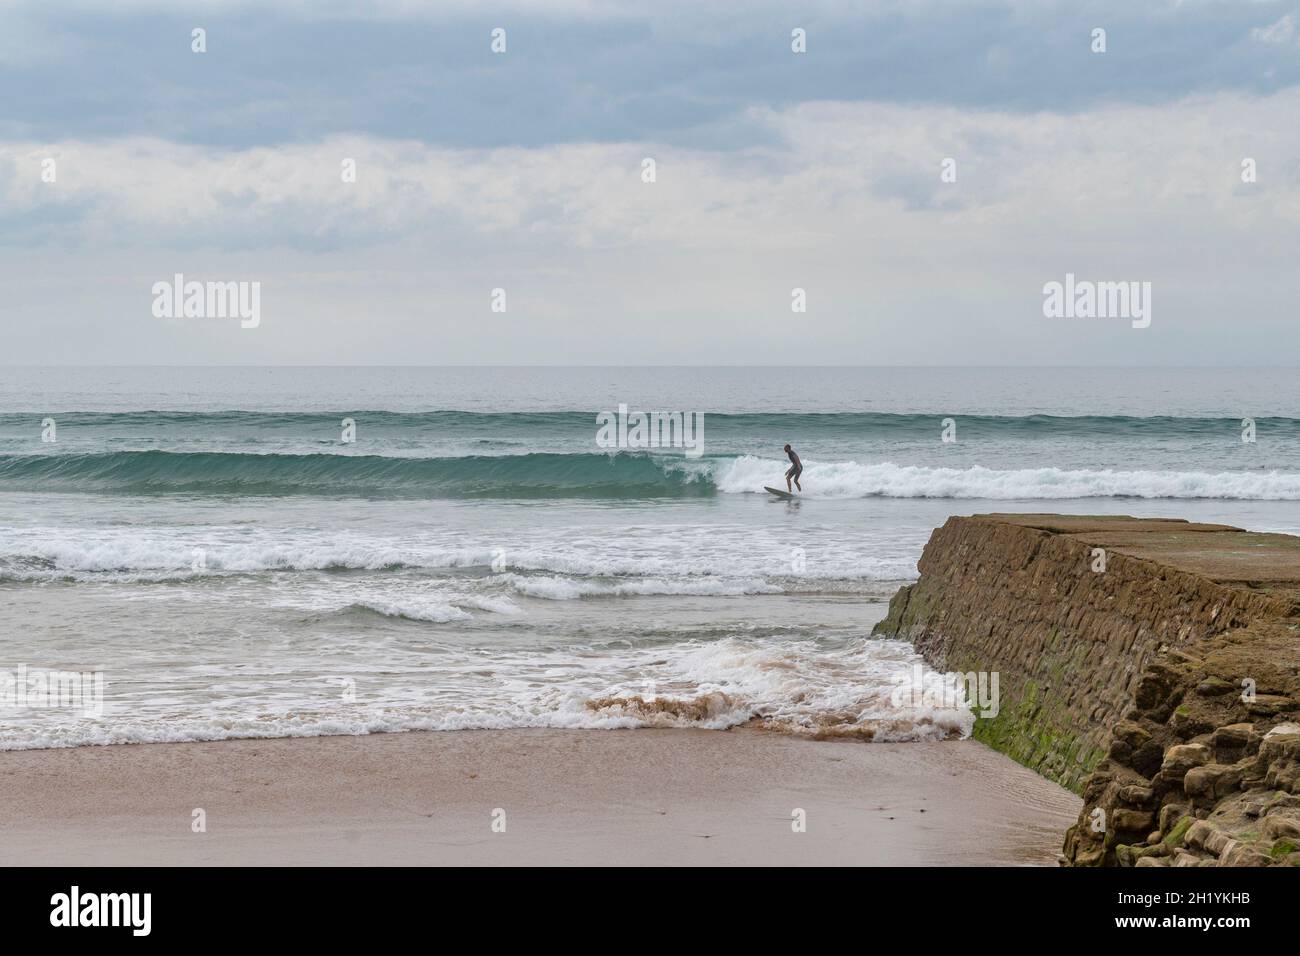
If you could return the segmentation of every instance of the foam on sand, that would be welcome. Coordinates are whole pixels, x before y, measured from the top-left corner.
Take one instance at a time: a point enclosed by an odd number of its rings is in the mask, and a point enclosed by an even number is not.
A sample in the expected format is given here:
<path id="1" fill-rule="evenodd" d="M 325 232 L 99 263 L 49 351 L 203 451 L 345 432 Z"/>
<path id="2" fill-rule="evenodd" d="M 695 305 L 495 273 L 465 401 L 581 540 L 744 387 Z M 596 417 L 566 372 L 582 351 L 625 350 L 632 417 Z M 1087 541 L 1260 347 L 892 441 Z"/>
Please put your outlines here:
<path id="1" fill-rule="evenodd" d="M 237 662 L 233 670 L 207 670 L 214 693 L 204 701 L 161 698 L 155 704 L 108 679 L 102 718 L 89 721 L 62 710 L 11 714 L 5 718 L 0 748 L 8 750 L 127 743 L 365 734 L 396 731 L 531 728 L 594 729 L 669 727 L 723 730 L 753 721 L 773 730 L 815 737 L 850 736 L 865 740 L 896 741 L 968 737 L 974 717 L 959 693 L 951 707 L 917 706 L 891 699 L 901 677 L 921 662 L 908 643 L 861 638 L 840 644 L 770 637 L 728 637 L 639 647 L 597 648 L 496 647 L 487 658 L 481 648 L 454 638 L 428 646 L 435 662 L 410 670 L 385 661 L 377 677 L 351 669 L 355 694 L 351 699 L 340 694 L 338 681 L 325 674 L 292 681 L 279 675 L 257 690 L 256 675 Z M 384 603 L 363 600 L 350 608 L 417 621 L 461 620 L 470 615 L 448 598 L 413 599 Z M 430 684 L 430 666 L 441 678 Z M 928 681 L 947 679 L 930 671 Z"/>

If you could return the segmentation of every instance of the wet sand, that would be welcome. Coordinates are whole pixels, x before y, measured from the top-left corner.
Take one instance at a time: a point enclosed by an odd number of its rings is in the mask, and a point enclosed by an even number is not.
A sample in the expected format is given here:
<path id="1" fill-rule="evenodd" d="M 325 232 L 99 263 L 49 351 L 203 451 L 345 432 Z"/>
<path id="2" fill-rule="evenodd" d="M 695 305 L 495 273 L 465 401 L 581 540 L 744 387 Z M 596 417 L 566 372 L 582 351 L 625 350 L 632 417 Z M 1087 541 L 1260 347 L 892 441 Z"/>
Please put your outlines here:
<path id="1" fill-rule="evenodd" d="M 1081 808 L 1077 797 L 975 741 L 891 744 L 809 740 L 747 729 L 724 732 L 697 730 L 562 731 L 558 730 L 467 731 L 117 746 L 0 753 L 0 865 L 229 865 L 242 864 L 403 865 L 600 864 L 623 865 L 1055 865 L 1063 835 Z M 206 813 L 206 833 L 191 832 L 195 810 Z M 806 832 L 791 829 L 797 808 L 806 814 Z M 494 811 L 504 811 L 504 832 L 493 832 Z"/>

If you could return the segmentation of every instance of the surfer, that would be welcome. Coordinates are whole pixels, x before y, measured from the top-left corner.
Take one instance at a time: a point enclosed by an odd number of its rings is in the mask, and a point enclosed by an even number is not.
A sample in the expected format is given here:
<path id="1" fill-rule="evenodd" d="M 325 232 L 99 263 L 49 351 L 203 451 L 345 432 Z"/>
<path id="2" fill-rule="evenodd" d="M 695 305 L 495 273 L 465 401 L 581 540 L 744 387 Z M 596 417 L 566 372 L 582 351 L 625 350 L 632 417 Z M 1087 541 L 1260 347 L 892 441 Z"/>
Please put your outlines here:
<path id="1" fill-rule="evenodd" d="M 786 443 L 784 450 L 792 464 L 785 474 L 787 485 L 787 489 L 790 490 L 792 480 L 795 487 L 802 491 L 802 489 L 799 479 L 802 472 L 802 463 L 797 453 L 793 451 L 790 445 Z"/>

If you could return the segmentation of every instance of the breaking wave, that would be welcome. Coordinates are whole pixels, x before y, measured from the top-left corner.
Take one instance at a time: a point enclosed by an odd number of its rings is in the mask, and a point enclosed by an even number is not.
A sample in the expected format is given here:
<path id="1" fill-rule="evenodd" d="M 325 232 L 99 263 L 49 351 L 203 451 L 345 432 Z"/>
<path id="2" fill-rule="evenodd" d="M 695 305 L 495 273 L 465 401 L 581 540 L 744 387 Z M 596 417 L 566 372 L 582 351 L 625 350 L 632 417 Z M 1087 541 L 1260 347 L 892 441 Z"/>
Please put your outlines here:
<path id="1" fill-rule="evenodd" d="M 0 455 L 0 487 L 7 490 L 236 496 L 325 496 L 385 498 L 587 498 L 612 499 L 695 498 L 723 494 L 763 493 L 763 485 L 779 482 L 786 462 L 749 456 L 692 459 L 666 454 L 551 454 L 423 458 L 322 454 L 290 455 L 204 452 L 121 451 L 92 454 Z M 1273 471 L 1221 471 L 1217 472 L 1039 468 L 1029 469 L 951 468 L 875 463 L 809 461 L 804 471 L 805 498 L 856 498 L 869 497 L 1014 500 L 1106 498 L 1300 500 L 1300 473 Z"/>

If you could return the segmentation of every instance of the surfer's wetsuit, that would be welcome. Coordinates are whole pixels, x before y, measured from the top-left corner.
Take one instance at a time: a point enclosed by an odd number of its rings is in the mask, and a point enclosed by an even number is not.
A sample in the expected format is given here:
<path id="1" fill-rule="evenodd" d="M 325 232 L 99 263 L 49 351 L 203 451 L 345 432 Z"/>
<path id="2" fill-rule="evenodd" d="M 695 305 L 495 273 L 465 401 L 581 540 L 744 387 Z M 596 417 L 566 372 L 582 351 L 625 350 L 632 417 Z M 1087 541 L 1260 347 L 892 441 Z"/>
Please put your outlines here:
<path id="1" fill-rule="evenodd" d="M 802 471 L 802 464 L 797 454 L 791 448 L 787 454 L 792 463 L 791 467 L 785 472 L 785 477 L 797 481 Z"/>

